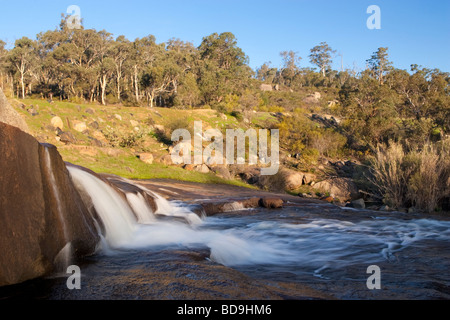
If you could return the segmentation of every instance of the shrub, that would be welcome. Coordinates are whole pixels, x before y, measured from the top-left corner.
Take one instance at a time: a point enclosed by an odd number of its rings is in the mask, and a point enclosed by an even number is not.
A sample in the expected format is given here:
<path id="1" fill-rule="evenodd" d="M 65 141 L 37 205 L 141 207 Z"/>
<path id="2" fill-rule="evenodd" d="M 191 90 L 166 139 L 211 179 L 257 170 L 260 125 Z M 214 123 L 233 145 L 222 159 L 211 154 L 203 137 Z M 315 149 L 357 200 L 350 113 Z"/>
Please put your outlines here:
<path id="1" fill-rule="evenodd" d="M 311 140 L 311 146 L 319 151 L 320 155 L 330 156 L 336 156 L 343 148 L 347 142 L 347 138 L 331 129 L 323 129 L 315 131 Z"/>
<path id="2" fill-rule="evenodd" d="M 235 117 L 237 121 L 241 122 L 243 120 L 243 116 L 242 112 L 234 110 L 235 111 L 233 111 L 229 114 L 234 117 L 234 119 Z"/>
<path id="3" fill-rule="evenodd" d="M 407 183 L 411 172 L 411 167 L 404 167 L 403 161 L 404 163 L 405 154 L 401 145 L 397 143 L 392 143 L 389 147 L 382 145 L 378 146 L 374 157 L 371 162 L 372 172 L 374 178 L 372 181 L 379 191 L 387 204 L 393 207 L 401 207 L 405 202 L 405 197 L 407 189 Z"/>
<path id="4" fill-rule="evenodd" d="M 191 138 L 193 135 L 193 126 L 190 126 L 190 123 L 188 119 L 183 117 L 179 117 L 181 118 L 175 118 L 171 120 L 165 125 L 164 130 L 163 132 L 157 130 L 155 133 L 157 139 L 161 142 L 168 145 L 172 144 L 172 132 L 178 129 L 184 129 L 188 130 L 191 134 Z"/>
<path id="5" fill-rule="evenodd" d="M 411 206 L 429 212 L 438 210 L 443 202 L 450 197 L 450 188 L 449 184 L 450 174 L 450 138 L 438 144 L 427 143 L 420 149 L 415 149 L 405 152 L 403 147 L 400 143 L 391 142 L 389 146 L 381 145 L 377 147 L 375 156 L 371 160 L 371 170 L 373 177 L 371 180 L 383 197 L 385 203 L 396 208 Z"/>
<path id="6" fill-rule="evenodd" d="M 318 150 L 314 148 L 306 148 L 308 149 L 304 149 L 302 153 L 302 158 L 306 164 L 317 164 L 318 160 L 320 155 Z"/>
<path id="7" fill-rule="evenodd" d="M 450 167 L 450 154 L 444 151 L 440 151 L 433 145 L 427 145 L 420 151 L 413 151 L 410 156 L 413 160 L 412 162 L 416 164 L 416 169 L 409 179 L 407 189 L 407 199 L 416 207 L 431 212 L 437 209 L 440 205 L 441 200 L 449 196 L 450 187 L 448 182 Z"/>

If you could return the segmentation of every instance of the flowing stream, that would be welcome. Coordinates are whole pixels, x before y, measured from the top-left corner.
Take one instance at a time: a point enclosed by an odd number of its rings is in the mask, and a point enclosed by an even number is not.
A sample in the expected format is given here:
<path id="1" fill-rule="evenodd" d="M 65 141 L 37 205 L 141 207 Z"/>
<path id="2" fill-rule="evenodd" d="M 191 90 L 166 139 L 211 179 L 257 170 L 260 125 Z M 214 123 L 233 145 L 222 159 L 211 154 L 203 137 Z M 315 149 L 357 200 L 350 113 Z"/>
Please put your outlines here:
<path id="1" fill-rule="evenodd" d="M 180 251 L 207 252 L 203 260 L 235 269 L 256 279 L 268 279 L 274 281 L 302 283 L 338 298 L 359 299 L 374 298 L 405 299 L 450 299 L 450 221 L 443 219 L 378 216 L 376 211 L 361 218 L 355 210 L 336 207 L 338 215 L 312 214 L 308 208 L 298 207 L 286 207 L 281 210 L 254 209 L 225 213 L 212 217 L 200 218 L 181 202 L 170 202 L 152 192 L 140 187 L 155 198 L 158 210 L 154 213 L 140 194 L 127 193 L 125 198 L 119 196 L 116 190 L 98 178 L 80 169 L 71 167 L 69 171 L 78 188 L 83 188 L 92 198 L 93 203 L 105 227 L 102 246 L 97 255 L 91 258 L 84 275 L 88 280 L 89 272 L 96 275 L 108 273 L 113 278 L 119 277 L 127 270 L 134 270 L 157 260 L 166 261 L 161 252 Z M 383 289 L 375 293 L 366 287 L 367 269 L 370 265 L 378 265 L 383 273 L 381 278 Z M 77 298 L 108 298 L 98 293 L 80 291 Z M 126 292 L 119 299 L 135 298 L 134 293 Z M 68 298 L 65 294 L 54 295 L 47 293 L 49 298 Z M 195 270 L 185 276 L 195 277 Z M 101 286 L 109 286 L 107 281 Z"/>

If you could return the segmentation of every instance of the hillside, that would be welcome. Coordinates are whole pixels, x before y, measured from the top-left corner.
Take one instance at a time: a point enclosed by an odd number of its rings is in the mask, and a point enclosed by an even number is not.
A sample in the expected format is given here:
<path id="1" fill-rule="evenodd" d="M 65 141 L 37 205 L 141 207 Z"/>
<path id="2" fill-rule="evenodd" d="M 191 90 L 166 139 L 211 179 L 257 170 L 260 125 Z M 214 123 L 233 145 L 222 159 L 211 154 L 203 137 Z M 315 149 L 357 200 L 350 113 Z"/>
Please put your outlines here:
<path id="1" fill-rule="evenodd" d="M 229 128 L 238 129 L 273 127 L 280 123 L 280 113 L 265 111 L 254 111 L 242 117 L 229 115 L 210 109 L 195 109 L 185 110 L 166 108 L 127 107 L 116 105 L 101 106 L 97 104 L 80 104 L 56 101 L 52 102 L 38 99 L 11 99 L 10 102 L 26 121 L 30 129 L 30 133 L 42 142 L 54 144 L 66 161 L 89 168 L 97 172 L 110 173 L 133 179 L 165 178 L 208 183 L 221 183 L 241 185 L 254 188 L 240 172 L 233 173 L 233 169 L 229 165 L 230 175 L 205 169 L 205 166 L 197 168 L 188 167 L 184 170 L 181 165 L 173 165 L 170 156 L 171 145 L 170 132 L 178 128 L 192 129 L 194 121 L 202 121 L 203 130 L 211 128 L 222 130 Z M 290 155 L 281 149 L 282 161 L 292 162 L 295 158 L 290 159 Z M 303 188 L 302 191 L 311 192 L 311 188 Z M 324 165 L 319 165 L 319 169 L 325 170 Z"/>
<path id="2" fill-rule="evenodd" d="M 54 144 L 58 149 L 65 161 L 86 167 L 96 172 L 113 174 L 132 179 L 173 179 L 193 182 L 230 184 L 272 191 L 285 192 L 303 197 L 317 198 L 340 205 L 387 210 L 394 209 L 413 212 L 415 208 L 408 208 L 382 198 L 376 192 L 377 182 L 368 166 L 370 157 L 367 153 L 347 148 L 351 141 L 342 134 L 341 120 L 336 112 L 340 107 L 334 91 L 312 92 L 306 88 L 297 93 L 281 92 L 260 93 L 268 100 L 265 104 L 252 110 L 224 112 L 207 108 L 201 109 L 189 109 L 134 107 L 115 105 L 84 104 L 36 99 L 10 99 L 11 105 L 25 119 L 31 134 L 41 142 Z M 170 155 L 175 145 L 171 140 L 171 133 L 176 129 L 187 129 L 192 133 L 194 121 L 202 121 L 202 130 L 217 129 L 224 133 L 226 129 L 280 129 L 280 168 L 275 175 L 261 176 L 261 165 L 248 165 L 248 142 L 246 148 L 246 165 L 192 165 L 174 164 Z M 204 148 L 211 142 L 202 142 Z M 444 175 L 448 169 L 444 163 Z"/>

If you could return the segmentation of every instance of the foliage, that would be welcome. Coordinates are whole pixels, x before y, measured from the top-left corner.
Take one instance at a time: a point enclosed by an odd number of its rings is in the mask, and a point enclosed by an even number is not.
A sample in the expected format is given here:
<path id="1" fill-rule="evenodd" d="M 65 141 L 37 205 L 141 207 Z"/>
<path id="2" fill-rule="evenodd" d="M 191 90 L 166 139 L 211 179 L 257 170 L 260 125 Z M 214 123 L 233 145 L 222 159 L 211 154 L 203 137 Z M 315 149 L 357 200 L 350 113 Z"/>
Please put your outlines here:
<path id="1" fill-rule="evenodd" d="M 280 145 L 284 151 L 307 164 L 314 164 L 319 157 L 337 157 L 356 154 L 362 161 L 373 155 L 371 166 L 380 195 L 388 202 L 395 206 L 413 205 L 430 211 L 440 206 L 448 185 L 448 151 L 444 147 L 450 133 L 450 73 L 415 65 L 408 71 L 397 69 L 390 60 L 387 47 L 379 47 L 367 60 L 367 67 L 361 71 L 350 69 L 332 70 L 332 60 L 336 52 L 325 41 L 310 49 L 309 59 L 318 69 L 302 67 L 300 53 L 286 50 L 279 53 L 284 63 L 280 69 L 267 62 L 254 71 L 249 67 L 249 58 L 239 46 L 235 35 L 229 32 L 211 34 L 204 37 L 198 48 L 189 42 L 173 38 L 163 43 L 157 43 L 155 37 L 151 35 L 131 41 L 122 36 L 115 38 L 105 30 L 68 28 L 66 15 L 57 29 L 39 33 L 35 40 L 24 37 L 17 40 L 13 48 L 8 50 L 4 41 L 0 41 L 0 86 L 7 95 L 20 98 L 37 97 L 51 101 L 57 100 L 77 103 L 114 104 L 130 107 L 159 107 L 185 109 L 203 108 L 212 109 L 232 116 L 234 121 L 244 121 L 262 128 L 278 128 L 280 132 Z M 128 148 L 139 142 L 142 132 L 120 133 L 110 127 L 103 132 L 111 145 Z M 188 128 L 191 119 L 175 117 L 164 124 L 165 130 L 155 133 L 162 142 L 169 144 L 172 131 L 178 128 Z M 261 90 L 261 84 L 268 84 L 268 91 Z M 150 116 L 146 124 L 156 125 Z M 320 99 L 313 96 L 316 92 L 320 93 Z"/>
<path id="2" fill-rule="evenodd" d="M 427 212 L 431 212 L 438 210 L 444 199 L 450 197 L 450 188 L 448 182 L 450 178 L 450 138 L 437 145 L 427 143 L 420 149 L 415 148 L 407 151 L 400 143 L 392 142 L 388 145 L 382 145 L 378 146 L 376 153 L 371 160 L 373 177 L 372 181 L 377 187 L 385 202 L 390 206 L 399 208 L 412 206 Z"/>

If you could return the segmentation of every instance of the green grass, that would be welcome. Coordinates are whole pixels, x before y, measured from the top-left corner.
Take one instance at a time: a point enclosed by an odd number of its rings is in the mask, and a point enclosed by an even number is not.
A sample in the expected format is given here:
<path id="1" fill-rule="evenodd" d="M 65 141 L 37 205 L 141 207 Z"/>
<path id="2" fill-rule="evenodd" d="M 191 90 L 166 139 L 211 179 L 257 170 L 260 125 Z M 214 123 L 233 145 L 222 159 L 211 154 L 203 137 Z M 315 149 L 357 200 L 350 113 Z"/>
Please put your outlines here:
<path id="1" fill-rule="evenodd" d="M 171 179 L 185 181 L 213 184 L 228 184 L 256 189 L 256 188 L 238 180 L 225 180 L 211 173 L 202 173 L 194 171 L 188 171 L 176 166 L 171 166 L 158 163 L 151 164 L 147 164 L 141 161 L 135 156 L 124 152 L 124 155 L 116 157 L 109 156 L 102 151 L 98 151 L 96 155 L 84 156 L 78 152 L 70 149 L 61 148 L 59 151 L 64 160 L 71 163 L 85 167 L 95 172 L 100 173 L 112 174 L 131 179 Z"/>
<path id="2" fill-rule="evenodd" d="M 83 121 L 87 124 L 93 121 L 99 121 L 100 131 L 108 126 L 125 134 L 133 131 L 130 120 L 139 121 L 141 127 L 147 127 L 147 120 L 150 116 L 155 123 L 165 125 L 177 118 L 184 117 L 193 125 L 193 121 L 200 120 L 204 122 L 203 131 L 207 124 L 216 129 L 225 126 L 235 126 L 239 123 L 231 116 L 226 121 L 219 117 L 215 110 L 182 110 L 163 108 L 156 108 L 109 106 L 103 106 L 96 104 L 85 104 L 55 101 L 51 103 L 45 100 L 35 99 L 25 99 L 23 100 L 11 100 L 11 103 L 19 113 L 23 115 L 30 129 L 32 135 L 56 146 L 64 161 L 85 167 L 95 172 L 118 175 L 130 179 L 168 179 L 213 184 L 229 184 L 256 189 L 240 180 L 225 180 L 212 173 L 203 173 L 185 170 L 178 166 L 172 166 L 156 163 L 150 165 L 143 162 L 135 155 L 141 151 L 150 151 L 156 157 L 167 154 L 167 146 L 163 145 L 149 133 L 145 137 L 148 143 L 145 147 L 128 148 L 112 147 L 99 148 L 91 146 L 87 135 L 68 128 L 67 119 L 71 122 L 75 120 Z M 55 115 L 59 116 L 64 122 L 64 131 L 71 131 L 79 141 L 76 146 L 66 145 L 57 141 L 55 132 L 46 129 Z M 23 103 L 28 109 L 32 104 L 40 114 L 32 116 L 19 106 Z M 120 153 L 115 156 L 108 155 L 108 150 L 115 150 Z M 89 107 L 96 112 L 92 115 L 84 111 Z M 122 121 L 117 120 L 113 115 L 118 114 L 122 117 Z M 100 122 L 99 118 L 105 121 Z"/>

